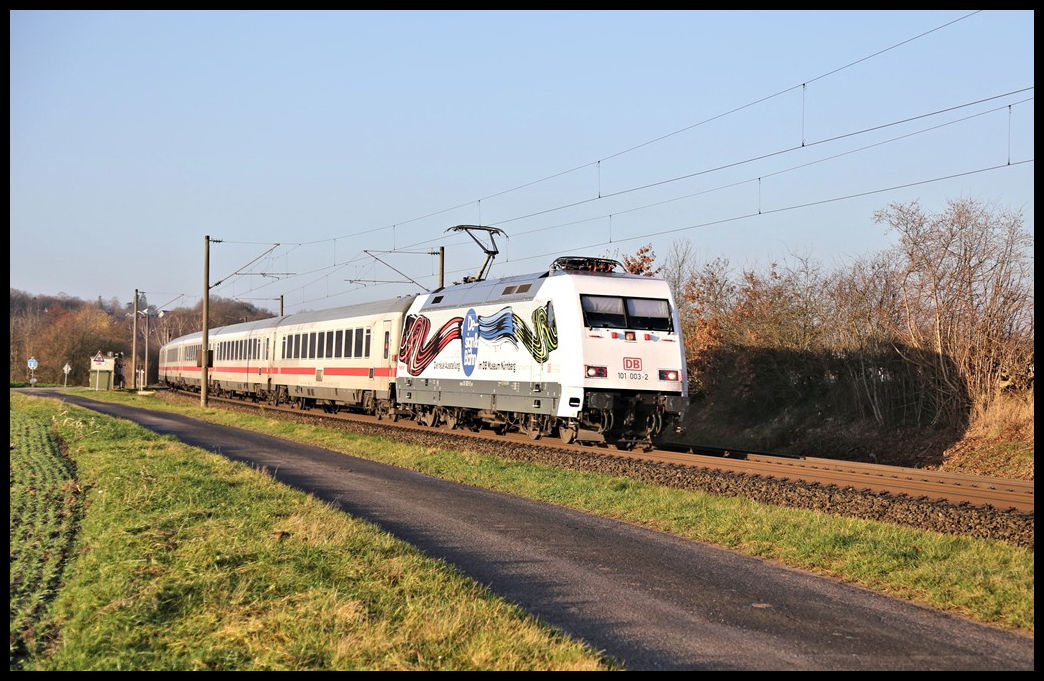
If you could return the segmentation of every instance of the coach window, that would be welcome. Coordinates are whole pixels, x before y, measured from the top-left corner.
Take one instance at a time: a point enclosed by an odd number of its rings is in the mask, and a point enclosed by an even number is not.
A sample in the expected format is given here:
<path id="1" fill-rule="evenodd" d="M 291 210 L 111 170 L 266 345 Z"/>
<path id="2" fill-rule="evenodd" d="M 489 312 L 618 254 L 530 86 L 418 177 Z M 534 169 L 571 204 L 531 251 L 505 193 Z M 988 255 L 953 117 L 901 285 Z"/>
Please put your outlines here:
<path id="1" fill-rule="evenodd" d="M 309 335 L 308 344 L 308 358 L 314 359 L 316 356 L 316 333 L 312 331 Z"/>
<path id="2" fill-rule="evenodd" d="M 334 349 L 334 332 L 329 330 L 326 334 L 326 351 L 325 356 L 328 358 L 332 358 Z"/>
<path id="3" fill-rule="evenodd" d="M 336 331 L 334 346 L 335 350 L 335 357 L 341 358 L 343 354 L 343 330 Z"/>
<path id="4" fill-rule="evenodd" d="M 283 336 L 281 340 L 281 355 L 280 359 L 286 359 L 287 345 L 287 337 Z"/>
<path id="5" fill-rule="evenodd" d="M 354 333 L 355 339 L 353 357 L 364 357 L 363 351 L 364 345 L 363 329 L 359 328 L 356 328 Z"/>
<path id="6" fill-rule="evenodd" d="M 345 352 L 344 357 L 349 358 L 354 357 L 353 348 L 353 330 L 348 328 L 345 332 Z"/>
<path id="7" fill-rule="evenodd" d="M 371 337 L 371 330 L 366 328 L 365 335 L 365 343 L 364 356 L 368 358 L 370 357 Z"/>
<path id="8" fill-rule="evenodd" d="M 314 356 L 320 358 L 324 357 L 325 345 L 325 334 L 319 331 L 317 338 L 317 347 Z"/>
<path id="9" fill-rule="evenodd" d="M 384 332 L 383 357 L 384 359 L 388 359 L 389 355 L 390 335 L 389 330 Z"/>

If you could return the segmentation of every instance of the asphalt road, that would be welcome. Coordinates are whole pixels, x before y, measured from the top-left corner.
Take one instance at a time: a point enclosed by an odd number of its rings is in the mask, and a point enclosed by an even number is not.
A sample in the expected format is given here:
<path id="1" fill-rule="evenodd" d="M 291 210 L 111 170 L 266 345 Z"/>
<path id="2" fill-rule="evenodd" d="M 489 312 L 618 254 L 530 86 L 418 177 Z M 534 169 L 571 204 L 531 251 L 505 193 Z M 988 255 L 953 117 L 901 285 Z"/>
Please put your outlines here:
<path id="1" fill-rule="evenodd" d="M 697 670 L 1033 670 L 1033 640 L 857 588 L 692 541 L 548 504 L 435 479 L 429 476 L 243 430 L 209 424 L 184 417 L 54 393 L 63 400 L 135 422 L 155 432 L 173 435 L 189 444 L 265 470 L 279 480 L 329 502 L 352 515 L 374 523 L 430 555 L 445 560 L 501 596 L 634 669 Z"/>

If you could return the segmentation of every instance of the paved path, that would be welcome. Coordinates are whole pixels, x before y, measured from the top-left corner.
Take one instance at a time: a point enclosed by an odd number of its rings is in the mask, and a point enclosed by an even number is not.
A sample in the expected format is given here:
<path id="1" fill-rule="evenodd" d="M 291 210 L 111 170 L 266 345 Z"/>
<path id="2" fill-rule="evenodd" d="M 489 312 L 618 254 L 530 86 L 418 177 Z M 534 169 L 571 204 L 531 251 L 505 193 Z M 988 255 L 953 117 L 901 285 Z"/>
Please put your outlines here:
<path id="1" fill-rule="evenodd" d="M 432 556 L 444 559 L 503 597 L 635 669 L 746 670 L 1030 670 L 1034 668 L 1033 640 L 801 572 L 639 527 L 501 493 L 451 483 L 425 475 L 251 432 L 201 422 L 186 417 L 60 395 L 65 400 L 136 422 L 156 432 L 174 435 L 188 443 L 265 470 L 276 478 L 380 526 Z"/>

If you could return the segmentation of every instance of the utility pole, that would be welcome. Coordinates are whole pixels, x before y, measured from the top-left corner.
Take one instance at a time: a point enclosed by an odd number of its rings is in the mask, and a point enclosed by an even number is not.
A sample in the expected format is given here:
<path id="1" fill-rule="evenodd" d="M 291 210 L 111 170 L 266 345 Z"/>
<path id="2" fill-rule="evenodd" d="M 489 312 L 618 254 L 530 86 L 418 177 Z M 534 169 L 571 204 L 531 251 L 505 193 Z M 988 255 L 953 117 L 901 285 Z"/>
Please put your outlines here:
<path id="1" fill-rule="evenodd" d="M 150 314 L 150 308 L 147 306 L 145 310 L 146 319 L 145 332 L 145 345 L 144 368 L 144 375 L 142 389 L 146 391 L 148 387 L 149 359 L 149 342 L 150 324 L 149 320 Z"/>
<path id="2" fill-rule="evenodd" d="M 202 304 L 201 375 L 201 406 L 205 408 L 208 404 L 208 348 L 209 286 L 209 260 L 210 238 L 207 234 L 205 238 L 204 265 L 204 294 Z"/>
<path id="3" fill-rule="evenodd" d="M 445 270 L 444 266 L 445 248 L 444 246 L 439 246 L 439 277 L 438 286 L 440 290 L 444 287 L 444 278 Z"/>
<path id="4" fill-rule="evenodd" d="M 132 390 L 137 390 L 136 353 L 137 327 L 139 291 L 136 288 L 134 293 L 133 310 L 132 345 L 132 364 L 131 368 L 132 380 Z"/>
<path id="5" fill-rule="evenodd" d="M 280 306 L 280 317 L 284 316 L 284 296 L 281 294 L 279 298 Z"/>

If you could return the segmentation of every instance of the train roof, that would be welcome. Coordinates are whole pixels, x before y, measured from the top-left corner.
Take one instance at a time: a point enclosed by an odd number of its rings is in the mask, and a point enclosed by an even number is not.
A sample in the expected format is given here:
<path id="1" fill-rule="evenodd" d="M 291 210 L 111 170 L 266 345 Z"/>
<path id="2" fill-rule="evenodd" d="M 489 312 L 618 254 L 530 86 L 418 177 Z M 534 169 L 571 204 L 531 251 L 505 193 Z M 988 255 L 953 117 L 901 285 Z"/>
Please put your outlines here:
<path id="1" fill-rule="evenodd" d="M 483 303 L 507 303 L 534 300 L 544 279 L 555 277 L 570 276 L 649 280 L 646 276 L 629 273 L 619 261 L 606 258 L 583 256 L 566 256 L 558 258 L 545 271 L 453 284 L 419 296 L 413 295 L 301 313 L 212 328 L 209 333 L 234 333 L 292 325 L 407 311 L 417 297 L 426 298 L 421 308 L 425 310 Z M 180 343 L 201 340 L 201 331 L 171 340 Z"/>
<path id="2" fill-rule="evenodd" d="M 577 256 L 569 256 L 556 259 L 546 271 L 456 284 L 429 292 L 421 308 L 425 310 L 483 303 L 507 303 L 534 300 L 543 281 L 549 278 L 563 276 L 581 276 L 647 280 L 650 278 L 628 273 L 618 261 L 605 258 Z"/>
<path id="3" fill-rule="evenodd" d="M 302 312 L 280 318 L 278 326 L 319 322 L 345 318 L 378 315 L 393 312 L 404 313 L 412 303 L 416 296 L 412 295 L 321 310 Z"/>
<path id="4" fill-rule="evenodd" d="M 401 297 L 314 311 L 307 311 L 294 314 L 211 328 L 208 332 L 208 336 L 219 334 L 247 332 L 277 327 L 383 314 L 394 312 L 404 313 L 412 303 L 416 296 Z M 170 341 L 181 343 L 202 340 L 202 332 L 198 331 L 177 338 Z"/>

